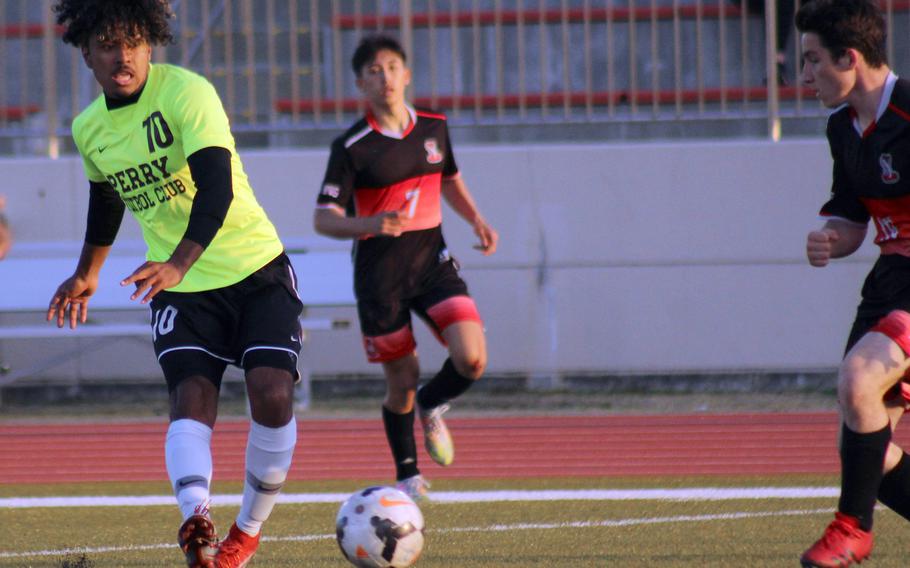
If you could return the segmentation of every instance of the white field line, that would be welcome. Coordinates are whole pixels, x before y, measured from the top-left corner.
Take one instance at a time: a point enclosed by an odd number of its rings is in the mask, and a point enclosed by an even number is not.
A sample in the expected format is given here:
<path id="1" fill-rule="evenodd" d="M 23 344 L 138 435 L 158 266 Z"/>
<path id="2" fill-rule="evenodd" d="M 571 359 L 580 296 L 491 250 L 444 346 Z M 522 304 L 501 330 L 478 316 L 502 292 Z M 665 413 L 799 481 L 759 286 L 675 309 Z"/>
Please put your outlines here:
<path id="1" fill-rule="evenodd" d="M 429 534 L 437 534 L 479 532 L 505 532 L 509 531 L 592 528 L 609 527 L 622 527 L 642 525 L 719 521 L 788 516 L 799 516 L 832 513 L 832 508 L 755 512 L 738 512 L 715 514 L 671 516 L 643 518 L 610 519 L 602 521 L 583 521 L 552 523 L 523 523 L 507 525 L 498 524 L 481 527 L 459 527 L 440 529 L 426 529 Z M 0 551 L 0 558 L 57 557 L 72 554 L 96 554 L 114 552 L 144 551 L 174 548 L 175 543 L 161 543 L 146 545 L 135 545 L 116 547 L 93 547 L 6 553 Z M 281 537 L 271 537 L 265 536 L 261 539 L 266 542 L 301 542 L 334 539 L 335 534 L 321 534 L 317 535 L 296 535 Z"/>
<path id="2" fill-rule="evenodd" d="M 431 492 L 431 498 L 434 503 L 459 503 L 515 501 L 593 500 L 598 501 L 653 500 L 672 501 L 708 501 L 723 500 L 832 498 L 839 496 L 839 489 L 834 487 L 795 487 L 715 488 L 700 488 L 603 490 L 530 490 Z M 172 506 L 176 504 L 174 497 L 169 495 L 150 495 L 146 496 L 89 496 L 0 498 L 0 508 L 89 507 Z M 316 503 L 340 503 L 348 497 L 349 493 L 297 493 L 279 495 L 279 503 L 311 504 Z M 213 505 L 240 505 L 241 494 L 213 495 Z"/>

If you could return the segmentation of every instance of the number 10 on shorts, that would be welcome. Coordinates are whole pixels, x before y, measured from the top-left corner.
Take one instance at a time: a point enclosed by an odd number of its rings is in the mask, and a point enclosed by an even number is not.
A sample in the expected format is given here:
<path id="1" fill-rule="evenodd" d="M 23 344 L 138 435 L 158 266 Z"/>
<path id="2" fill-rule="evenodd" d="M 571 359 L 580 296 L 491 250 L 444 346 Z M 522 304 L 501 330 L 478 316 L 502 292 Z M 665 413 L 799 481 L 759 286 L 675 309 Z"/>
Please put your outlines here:
<path id="1" fill-rule="evenodd" d="M 169 305 L 162 309 L 154 311 L 152 324 L 153 334 L 153 338 L 157 339 L 159 335 L 165 335 L 173 331 L 177 313 L 177 309 Z"/>

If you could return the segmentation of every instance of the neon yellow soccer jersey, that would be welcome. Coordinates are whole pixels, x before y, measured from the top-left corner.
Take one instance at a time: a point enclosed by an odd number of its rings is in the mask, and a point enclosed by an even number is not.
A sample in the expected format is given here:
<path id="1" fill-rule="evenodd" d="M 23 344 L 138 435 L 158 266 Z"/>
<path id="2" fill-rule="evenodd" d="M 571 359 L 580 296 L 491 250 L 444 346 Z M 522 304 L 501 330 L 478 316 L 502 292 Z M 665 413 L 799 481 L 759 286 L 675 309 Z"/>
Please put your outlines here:
<path id="1" fill-rule="evenodd" d="M 185 233 L 196 189 L 185 157 L 205 147 L 223 147 L 231 152 L 233 199 L 223 224 L 210 244 L 186 274 L 182 282 L 169 290 L 175 292 L 195 292 L 225 287 L 244 279 L 280 254 L 283 248 L 275 229 L 255 197 L 236 151 L 227 116 L 213 86 L 201 76 L 182 68 L 165 64 L 153 64 L 139 100 L 134 104 L 108 110 L 103 93 L 73 121 L 72 132 L 89 181 L 110 183 L 139 223 L 148 248 L 147 259 L 161 263 L 168 259 Z"/>

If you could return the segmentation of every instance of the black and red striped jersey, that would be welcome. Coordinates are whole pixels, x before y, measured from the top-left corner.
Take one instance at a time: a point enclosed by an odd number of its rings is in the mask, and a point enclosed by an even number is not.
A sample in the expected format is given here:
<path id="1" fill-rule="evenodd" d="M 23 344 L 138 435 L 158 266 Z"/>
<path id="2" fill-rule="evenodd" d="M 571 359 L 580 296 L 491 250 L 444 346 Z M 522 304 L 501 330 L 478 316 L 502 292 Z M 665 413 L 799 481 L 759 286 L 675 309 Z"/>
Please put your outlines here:
<path id="1" fill-rule="evenodd" d="M 420 275 L 447 255 L 441 229 L 441 181 L 459 176 L 451 145 L 445 114 L 408 106 L 411 120 L 409 127 L 401 135 L 383 131 L 371 114 L 367 114 L 333 142 L 325 176 L 317 200 L 317 207 L 339 208 L 348 216 L 366 217 L 385 212 L 405 210 L 411 219 L 406 231 L 400 237 L 366 236 L 355 242 L 355 290 L 358 297 L 382 298 L 391 294 L 406 295 L 419 285 Z"/>
<path id="2" fill-rule="evenodd" d="M 833 113 L 828 120 L 827 135 L 834 163 L 831 197 L 822 207 L 820 212 L 823 217 L 835 217 L 866 225 L 871 217 L 876 227 L 875 243 L 879 245 L 883 254 L 900 254 L 910 257 L 910 81 L 899 79 L 892 74 L 888 79 L 876 120 L 861 133 L 852 107 L 846 106 Z"/>

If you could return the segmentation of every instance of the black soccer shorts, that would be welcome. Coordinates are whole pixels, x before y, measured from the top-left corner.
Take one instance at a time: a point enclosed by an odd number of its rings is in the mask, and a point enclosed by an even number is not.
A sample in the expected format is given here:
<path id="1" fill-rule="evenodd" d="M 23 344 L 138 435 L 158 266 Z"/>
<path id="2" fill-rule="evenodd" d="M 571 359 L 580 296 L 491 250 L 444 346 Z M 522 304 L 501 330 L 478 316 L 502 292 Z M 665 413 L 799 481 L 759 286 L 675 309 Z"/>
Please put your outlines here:
<path id="1" fill-rule="evenodd" d="M 303 306 L 296 290 L 297 278 L 286 254 L 281 254 L 253 274 L 233 285 L 208 291 L 183 293 L 165 291 L 156 295 L 151 302 L 153 335 L 155 352 L 170 390 L 174 389 L 180 381 L 195 375 L 204 376 L 220 388 L 223 373 L 229 363 L 247 370 L 262 366 L 286 369 L 298 380 L 297 365 L 302 340 L 299 319 Z"/>
<path id="2" fill-rule="evenodd" d="M 482 322 L 474 300 L 469 295 L 467 286 L 458 273 L 457 263 L 452 259 L 433 268 L 423 289 L 412 297 L 390 297 L 375 299 L 359 299 L 357 305 L 364 347 L 369 363 L 389 362 L 412 353 L 416 347 L 411 321 L 411 312 L 416 313 L 428 326 L 439 342 L 446 345 L 441 333 L 450 325 L 462 321 Z"/>

